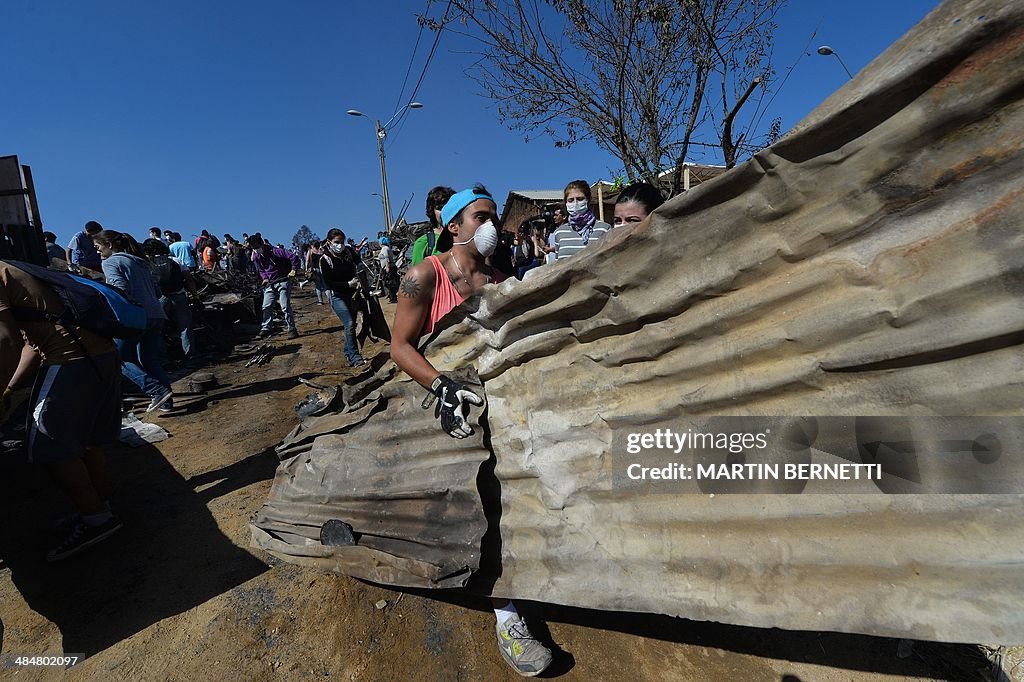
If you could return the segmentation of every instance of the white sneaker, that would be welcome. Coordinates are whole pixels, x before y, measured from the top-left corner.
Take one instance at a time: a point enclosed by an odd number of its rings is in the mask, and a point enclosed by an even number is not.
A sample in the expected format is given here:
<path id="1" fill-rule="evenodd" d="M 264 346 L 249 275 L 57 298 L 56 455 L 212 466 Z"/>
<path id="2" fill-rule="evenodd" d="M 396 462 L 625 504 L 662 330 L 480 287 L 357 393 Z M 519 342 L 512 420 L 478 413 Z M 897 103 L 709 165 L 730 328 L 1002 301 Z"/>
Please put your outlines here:
<path id="1" fill-rule="evenodd" d="M 153 412 L 170 400 L 172 396 L 172 392 L 169 388 L 165 393 L 160 396 L 153 398 L 146 410 L 147 413 Z"/>
<path id="2" fill-rule="evenodd" d="M 500 651 L 504 659 L 519 675 L 529 677 L 535 676 L 541 673 L 549 666 L 553 658 L 552 652 L 539 641 L 535 639 L 529 631 L 523 619 L 517 614 L 506 619 L 504 623 L 496 626 L 496 633 Z"/>

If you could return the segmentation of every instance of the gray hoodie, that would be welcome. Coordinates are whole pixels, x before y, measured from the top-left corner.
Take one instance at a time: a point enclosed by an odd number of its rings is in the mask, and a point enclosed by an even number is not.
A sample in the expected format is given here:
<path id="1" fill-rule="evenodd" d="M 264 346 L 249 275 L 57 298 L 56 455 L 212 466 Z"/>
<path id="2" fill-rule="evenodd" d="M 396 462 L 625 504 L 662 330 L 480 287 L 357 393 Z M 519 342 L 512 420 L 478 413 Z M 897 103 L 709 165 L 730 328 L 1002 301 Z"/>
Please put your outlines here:
<path id="1" fill-rule="evenodd" d="M 113 254 L 102 262 L 102 269 L 106 278 L 106 282 L 120 290 L 130 299 L 144 308 L 149 320 L 166 320 L 167 317 L 159 300 L 159 293 L 152 277 L 151 272 L 145 260 L 129 254 L 119 252 Z"/>

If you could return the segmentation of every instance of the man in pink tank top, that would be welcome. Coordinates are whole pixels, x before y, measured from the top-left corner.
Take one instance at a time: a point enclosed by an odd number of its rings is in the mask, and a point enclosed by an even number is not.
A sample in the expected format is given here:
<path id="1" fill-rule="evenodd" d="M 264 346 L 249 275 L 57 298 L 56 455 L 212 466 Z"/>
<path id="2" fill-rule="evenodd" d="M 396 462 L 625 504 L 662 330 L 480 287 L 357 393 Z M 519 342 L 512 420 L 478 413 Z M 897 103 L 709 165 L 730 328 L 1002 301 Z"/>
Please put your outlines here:
<path id="1" fill-rule="evenodd" d="M 392 338 L 391 355 L 398 367 L 431 392 L 438 400 L 435 411 L 442 429 L 455 438 L 463 438 L 474 433 L 468 422 L 469 405 L 483 405 L 482 399 L 470 390 L 437 371 L 418 350 L 417 345 L 422 335 L 432 333 L 439 320 L 466 299 L 476 294 L 487 284 L 505 279 L 486 262 L 498 242 L 496 202 L 484 187 L 479 185 L 454 194 L 441 210 L 441 223 L 452 235 L 453 247 L 445 253 L 430 256 L 409 270 L 401 282 Z M 502 657 L 520 675 L 533 676 L 543 671 L 552 661 L 551 651 L 532 636 L 510 600 L 491 599 L 497 620 L 496 634 Z"/>
<path id="2" fill-rule="evenodd" d="M 391 355 L 397 365 L 414 379 L 441 399 L 439 418 L 443 429 L 454 437 L 463 438 L 474 432 L 466 421 L 468 408 L 455 402 L 456 393 L 462 393 L 460 400 L 479 405 L 483 402 L 478 396 L 439 373 L 418 351 L 417 344 L 422 335 L 431 333 L 439 320 L 463 301 L 479 292 L 486 284 L 496 281 L 497 273 L 485 262 L 497 243 L 496 204 L 484 187 L 479 186 L 456 193 L 442 208 L 442 222 L 453 236 L 453 247 L 445 253 L 429 257 L 409 270 L 401 282 L 399 303 L 396 311 L 391 349 Z"/>

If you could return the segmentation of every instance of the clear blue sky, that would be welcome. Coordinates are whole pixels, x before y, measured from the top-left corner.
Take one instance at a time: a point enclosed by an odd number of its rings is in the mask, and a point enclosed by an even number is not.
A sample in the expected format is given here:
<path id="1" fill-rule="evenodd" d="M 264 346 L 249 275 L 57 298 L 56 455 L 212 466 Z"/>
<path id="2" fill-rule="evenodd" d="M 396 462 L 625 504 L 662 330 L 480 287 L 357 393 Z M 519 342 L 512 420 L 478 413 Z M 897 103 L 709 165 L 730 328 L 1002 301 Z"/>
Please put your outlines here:
<path id="1" fill-rule="evenodd" d="M 0 155 L 15 154 L 32 168 L 44 224 L 64 244 L 89 218 L 141 237 L 151 225 L 173 228 L 187 237 L 205 226 L 217 235 L 259 232 L 285 244 L 302 223 L 321 235 L 335 225 L 357 238 L 375 234 L 381 224 L 379 167 L 372 122 L 344 115 L 350 107 L 386 120 L 394 111 L 418 31 L 415 15 L 426 10 L 426 0 L 366 1 L 309 0 L 293 3 L 253 0 L 231 2 L 107 0 L 80 2 L 4 0 L 0 15 L 4 28 L 4 106 L 0 108 Z M 521 136 L 506 129 L 464 70 L 470 60 L 466 38 L 445 32 L 417 98 L 425 108 L 411 112 L 386 152 L 393 213 L 415 192 L 408 218 L 421 220 L 426 191 L 438 183 L 460 188 L 480 180 L 502 199 L 510 189 L 558 189 L 579 176 L 592 181 L 612 176 L 618 162 L 588 142 L 564 151 L 543 137 L 525 144 Z M 831 2 L 791 0 L 778 17 L 774 64 L 779 73 L 797 64 L 767 116 L 781 116 L 785 132 L 847 80 L 837 60 L 815 54 L 817 45 L 830 44 L 856 73 L 938 4 L 933 0 L 875 0 Z M 417 78 L 434 34 L 424 30 L 410 79 Z M 439 16 L 445 4 L 434 1 L 430 13 Z"/>

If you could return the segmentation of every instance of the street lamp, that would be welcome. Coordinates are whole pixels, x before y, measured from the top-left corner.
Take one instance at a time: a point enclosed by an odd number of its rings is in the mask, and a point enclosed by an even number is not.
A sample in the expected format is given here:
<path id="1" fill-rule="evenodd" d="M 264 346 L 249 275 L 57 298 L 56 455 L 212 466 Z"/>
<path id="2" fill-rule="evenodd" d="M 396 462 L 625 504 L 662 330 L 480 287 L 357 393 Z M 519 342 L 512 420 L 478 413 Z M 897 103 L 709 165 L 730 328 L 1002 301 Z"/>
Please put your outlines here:
<path id="1" fill-rule="evenodd" d="M 383 197 L 380 193 L 374 192 L 369 195 L 374 196 L 376 196 L 381 203 L 382 209 L 384 208 L 384 199 Z"/>
<path id="2" fill-rule="evenodd" d="M 382 124 L 379 119 L 375 120 L 376 135 L 380 162 L 382 190 L 382 199 L 386 232 L 390 235 L 392 222 L 386 172 L 384 145 L 388 127 L 392 124 L 399 115 L 407 109 L 418 109 L 424 106 L 418 102 L 411 102 L 397 110 L 386 123 Z M 370 118 L 357 109 L 350 109 L 346 113 L 352 116 Z"/>
<path id="3" fill-rule="evenodd" d="M 818 54 L 825 56 L 829 56 L 830 55 L 835 56 L 846 72 L 849 78 L 852 80 L 853 76 L 852 74 L 843 61 L 838 53 L 833 50 L 830 46 L 824 45 L 817 49 Z"/>

